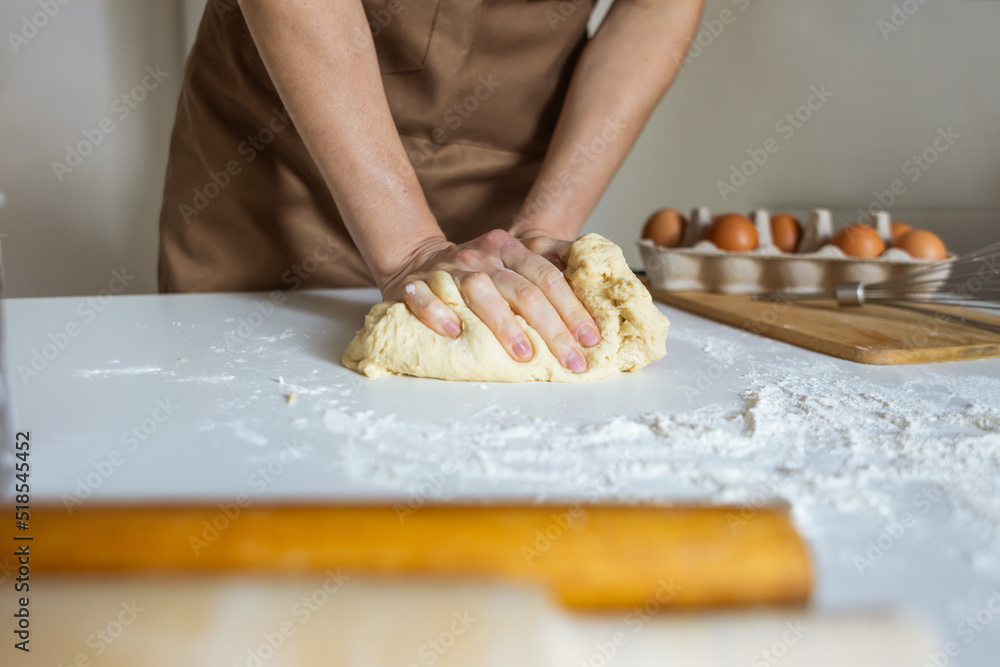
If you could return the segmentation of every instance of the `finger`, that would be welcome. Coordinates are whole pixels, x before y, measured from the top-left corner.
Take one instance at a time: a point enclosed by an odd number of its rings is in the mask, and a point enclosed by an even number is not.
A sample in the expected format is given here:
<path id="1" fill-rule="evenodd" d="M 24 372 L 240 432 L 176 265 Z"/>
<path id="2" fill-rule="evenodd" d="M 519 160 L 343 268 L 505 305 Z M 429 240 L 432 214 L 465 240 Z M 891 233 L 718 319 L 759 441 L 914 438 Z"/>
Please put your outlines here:
<path id="1" fill-rule="evenodd" d="M 506 248 L 502 257 L 506 266 L 522 276 L 539 289 L 546 300 L 555 308 L 563 322 L 577 342 L 586 347 L 592 347 L 601 341 L 599 329 L 590 314 L 577 297 L 561 272 L 537 254 L 522 246 L 511 245 Z M 532 326 L 536 325 L 518 310 Z"/>
<path id="2" fill-rule="evenodd" d="M 408 307 L 420 321 L 439 334 L 450 337 L 457 337 L 462 331 L 461 321 L 452 309 L 433 293 L 426 283 L 421 280 L 414 280 L 407 283 L 404 289 L 404 300 Z"/>
<path id="3" fill-rule="evenodd" d="M 575 373 L 581 373 L 587 371 L 587 364 L 585 356 L 553 305 L 539 288 L 517 273 L 509 269 L 498 269 L 493 279 L 500 293 L 517 313 L 521 315 L 540 335 L 553 355 L 565 367 Z"/>
<path id="4" fill-rule="evenodd" d="M 565 271 L 566 267 L 562 259 L 566 254 L 571 244 L 570 242 L 540 236 L 522 240 L 522 244 L 530 251 L 540 255 L 550 262 L 560 271 Z"/>
<path id="5" fill-rule="evenodd" d="M 487 326 L 495 335 L 513 360 L 521 362 L 530 360 L 533 356 L 534 352 L 529 340 L 521 327 L 515 319 L 510 307 L 498 290 L 490 276 L 482 272 L 465 272 L 456 274 L 456 282 L 463 297 L 470 308 Z"/>

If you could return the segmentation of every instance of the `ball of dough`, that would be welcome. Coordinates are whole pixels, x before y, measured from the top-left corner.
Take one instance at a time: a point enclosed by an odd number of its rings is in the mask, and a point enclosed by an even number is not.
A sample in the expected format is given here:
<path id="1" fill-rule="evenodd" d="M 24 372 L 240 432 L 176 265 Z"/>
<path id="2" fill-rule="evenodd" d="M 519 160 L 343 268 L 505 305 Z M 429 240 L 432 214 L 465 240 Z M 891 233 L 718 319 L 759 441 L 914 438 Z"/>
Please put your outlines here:
<path id="1" fill-rule="evenodd" d="M 606 378 L 624 371 L 635 371 L 664 356 L 669 321 L 656 307 L 648 291 L 629 268 L 619 247 L 604 237 L 591 233 L 583 236 L 573 243 L 565 260 L 566 268 L 564 275 L 577 296 L 592 315 L 603 336 L 596 346 L 583 349 L 589 367 L 585 373 L 577 374 L 565 369 L 551 353 L 539 334 L 519 316 L 515 317 L 526 333 L 536 353 L 529 362 L 518 362 L 511 358 L 492 332 L 466 305 L 451 275 L 441 270 L 430 275 L 427 282 L 430 289 L 454 310 L 463 323 L 463 334 L 454 339 L 439 335 L 420 322 L 402 302 L 383 302 L 374 306 L 366 317 L 364 327 L 349 345 L 343 357 L 343 365 L 371 378 L 392 374 L 451 380 L 512 382 L 540 381 L 583 382 Z"/>

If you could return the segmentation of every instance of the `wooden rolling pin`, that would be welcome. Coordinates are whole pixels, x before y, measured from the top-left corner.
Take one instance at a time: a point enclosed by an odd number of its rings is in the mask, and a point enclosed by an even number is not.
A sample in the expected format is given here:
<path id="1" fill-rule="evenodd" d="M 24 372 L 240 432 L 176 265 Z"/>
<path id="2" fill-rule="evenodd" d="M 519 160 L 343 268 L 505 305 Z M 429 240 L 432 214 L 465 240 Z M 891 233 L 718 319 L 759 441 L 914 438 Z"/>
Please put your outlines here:
<path id="1" fill-rule="evenodd" d="M 68 511 L 55 505 L 32 510 L 32 564 L 37 572 L 210 571 L 303 572 L 342 568 L 345 573 L 469 577 L 534 582 L 552 588 L 566 606 L 578 608 L 629 608 L 646 605 L 665 608 L 804 603 L 811 593 L 811 568 L 807 550 L 784 510 L 763 508 L 751 512 L 737 507 L 589 506 L 427 506 L 413 510 L 398 505 L 370 506 L 291 505 L 238 507 L 235 503 L 222 506 L 135 506 L 90 504 Z"/>

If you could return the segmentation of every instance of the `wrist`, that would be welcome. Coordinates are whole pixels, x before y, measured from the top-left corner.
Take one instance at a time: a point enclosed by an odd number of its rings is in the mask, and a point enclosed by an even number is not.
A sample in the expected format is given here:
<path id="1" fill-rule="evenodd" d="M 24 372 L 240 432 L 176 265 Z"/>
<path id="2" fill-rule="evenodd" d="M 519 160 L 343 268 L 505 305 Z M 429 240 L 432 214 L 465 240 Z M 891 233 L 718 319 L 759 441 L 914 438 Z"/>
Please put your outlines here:
<path id="1" fill-rule="evenodd" d="M 509 230 L 510 235 L 522 239 L 540 236 L 562 240 L 575 240 L 586 219 L 577 220 L 581 217 L 577 211 L 567 210 L 565 203 L 558 198 L 554 201 L 547 201 L 544 207 L 538 204 L 534 195 L 530 195 L 522 206 Z"/>
<path id="2" fill-rule="evenodd" d="M 395 244 L 391 252 L 386 253 L 381 257 L 371 262 L 373 276 L 379 289 L 384 293 L 387 287 L 404 278 L 422 264 L 425 258 L 455 244 L 446 239 L 443 233 L 437 232 L 417 237 Z"/>
<path id="3" fill-rule="evenodd" d="M 579 231 L 566 224 L 559 225 L 553 222 L 546 222 L 525 218 L 520 215 L 515 219 L 514 224 L 510 227 L 509 232 L 514 237 L 522 240 L 534 237 L 544 237 L 561 240 L 575 240 Z"/>

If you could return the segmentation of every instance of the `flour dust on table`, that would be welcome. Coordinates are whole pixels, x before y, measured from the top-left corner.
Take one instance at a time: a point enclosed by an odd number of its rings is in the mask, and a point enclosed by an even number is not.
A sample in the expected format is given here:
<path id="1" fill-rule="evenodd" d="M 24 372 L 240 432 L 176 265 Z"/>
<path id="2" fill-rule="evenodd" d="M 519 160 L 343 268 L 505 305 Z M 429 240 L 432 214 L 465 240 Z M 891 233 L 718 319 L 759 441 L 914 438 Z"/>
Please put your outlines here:
<path id="1" fill-rule="evenodd" d="M 565 277 L 577 296 L 592 315 L 602 334 L 600 344 L 583 350 L 589 366 L 585 373 L 577 374 L 565 369 L 548 349 L 540 335 L 519 316 L 514 316 L 527 335 L 534 350 L 534 357 L 526 363 L 513 360 L 492 332 L 465 303 L 452 276 L 442 271 L 432 273 L 427 282 L 432 291 L 455 311 L 462 322 L 463 332 L 456 340 L 439 335 L 427 327 L 401 302 L 385 302 L 375 305 L 365 319 L 365 325 L 348 347 L 343 358 L 344 365 L 372 378 L 392 374 L 451 380 L 513 382 L 543 381 L 558 382 L 584 382 L 606 378 L 621 372 L 635 371 L 664 356 L 669 320 L 656 308 L 648 291 L 629 268 L 619 247 L 600 235 L 590 233 L 573 242 L 566 258 Z"/>
<path id="2" fill-rule="evenodd" d="M 445 501 L 489 488 L 522 489 L 539 500 L 610 501 L 656 501 L 662 498 L 737 504 L 751 518 L 755 509 L 778 499 L 788 500 L 802 533 L 815 544 L 835 539 L 819 526 L 843 512 L 889 525 L 910 514 L 916 523 L 906 526 L 906 541 L 934 540 L 925 528 L 928 515 L 948 515 L 963 538 L 948 545 L 949 552 L 979 573 L 1000 577 L 1000 383 L 994 377 L 930 372 L 894 388 L 859 375 L 858 366 L 812 356 L 798 360 L 783 355 L 783 344 L 757 339 L 748 347 L 749 333 L 724 340 L 685 330 L 676 341 L 681 348 L 701 348 L 726 377 L 738 376 L 743 387 L 734 400 L 702 405 L 696 399 L 688 410 L 623 414 L 579 421 L 533 414 L 524 406 L 489 401 L 481 410 L 449 425 L 399 415 L 357 410 L 352 403 L 325 411 L 325 431 L 335 434 L 349 475 L 390 491 L 412 490 L 421 502 Z M 842 553 L 848 570 L 868 567 L 854 562 L 868 548 L 862 539 L 857 549 Z M 884 375 L 894 369 L 861 369 Z M 678 391 L 699 391 L 693 382 Z M 486 395 L 498 389 L 478 385 Z"/>

